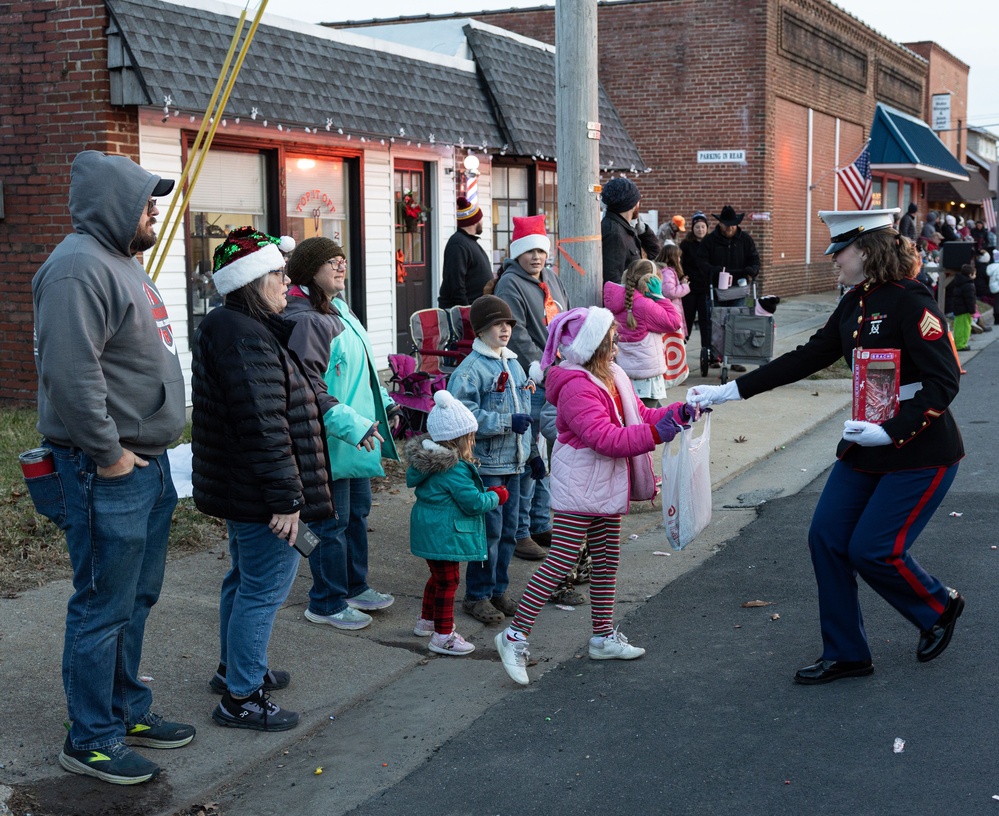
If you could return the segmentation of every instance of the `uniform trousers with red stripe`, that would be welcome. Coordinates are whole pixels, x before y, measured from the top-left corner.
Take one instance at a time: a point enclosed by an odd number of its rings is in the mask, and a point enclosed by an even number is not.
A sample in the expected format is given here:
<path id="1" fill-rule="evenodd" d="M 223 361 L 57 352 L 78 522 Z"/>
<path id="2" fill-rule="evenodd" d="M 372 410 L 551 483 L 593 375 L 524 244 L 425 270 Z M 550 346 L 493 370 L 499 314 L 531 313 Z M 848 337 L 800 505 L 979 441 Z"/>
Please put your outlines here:
<path id="1" fill-rule="evenodd" d="M 590 583 L 591 622 L 594 636 L 607 636 L 613 632 L 613 617 L 617 572 L 620 556 L 621 515 L 595 516 L 555 512 L 552 533 L 552 540 L 548 555 L 529 581 L 522 596 L 511 627 L 528 636 L 538 615 L 558 585 L 575 567 L 584 541 L 588 542 L 592 561 L 592 575 Z"/>
<path id="2" fill-rule="evenodd" d="M 424 590 L 421 615 L 422 619 L 434 621 L 436 634 L 449 635 L 454 631 L 454 602 L 461 575 L 459 562 L 427 559 L 426 561 L 431 573 Z"/>
<path id="3" fill-rule="evenodd" d="M 857 575 L 920 630 L 929 630 L 938 620 L 948 601 L 947 587 L 921 567 L 909 551 L 946 494 L 957 473 L 957 465 L 908 470 L 882 474 L 857 471 L 839 460 L 833 467 L 813 515 L 808 540 L 817 583 L 824 661 L 865 661 L 871 658 L 858 597 Z"/>

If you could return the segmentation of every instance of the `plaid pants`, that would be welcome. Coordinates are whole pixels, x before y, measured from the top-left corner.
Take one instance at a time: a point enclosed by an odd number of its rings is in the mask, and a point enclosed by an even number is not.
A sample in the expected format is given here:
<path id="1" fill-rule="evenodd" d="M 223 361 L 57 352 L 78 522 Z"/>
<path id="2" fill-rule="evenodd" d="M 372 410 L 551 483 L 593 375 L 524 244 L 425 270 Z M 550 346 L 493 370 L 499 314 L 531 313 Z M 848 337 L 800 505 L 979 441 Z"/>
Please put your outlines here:
<path id="1" fill-rule="evenodd" d="M 421 617 L 426 620 L 433 620 L 437 634 L 450 635 L 454 630 L 454 600 L 460 580 L 460 565 L 457 561 L 426 560 L 431 573 L 424 590 Z"/>

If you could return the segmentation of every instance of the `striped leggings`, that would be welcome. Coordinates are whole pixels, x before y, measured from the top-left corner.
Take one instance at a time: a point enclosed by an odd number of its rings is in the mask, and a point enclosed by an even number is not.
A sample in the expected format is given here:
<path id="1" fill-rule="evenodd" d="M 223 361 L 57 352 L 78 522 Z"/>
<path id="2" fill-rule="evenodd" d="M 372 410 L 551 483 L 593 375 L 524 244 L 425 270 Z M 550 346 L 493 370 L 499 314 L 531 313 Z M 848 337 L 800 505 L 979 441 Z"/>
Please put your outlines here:
<path id="1" fill-rule="evenodd" d="M 591 619 L 594 636 L 605 636 L 613 633 L 613 612 L 617 572 L 620 555 L 621 516 L 592 516 L 555 512 L 551 545 L 548 555 L 529 581 L 522 596 L 511 627 L 528 637 L 538 615 L 558 585 L 575 566 L 584 540 L 588 542 L 592 559 L 592 574 L 590 586 Z"/>

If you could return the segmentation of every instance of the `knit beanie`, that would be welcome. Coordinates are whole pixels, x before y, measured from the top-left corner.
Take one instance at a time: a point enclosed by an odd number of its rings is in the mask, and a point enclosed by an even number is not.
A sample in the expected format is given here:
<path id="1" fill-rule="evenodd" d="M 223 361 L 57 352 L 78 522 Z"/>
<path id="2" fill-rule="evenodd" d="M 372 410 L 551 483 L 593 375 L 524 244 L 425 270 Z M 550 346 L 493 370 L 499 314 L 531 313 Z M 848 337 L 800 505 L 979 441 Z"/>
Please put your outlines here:
<path id="1" fill-rule="evenodd" d="M 915 214 L 918 210 L 918 206 L 915 202 L 911 202 L 908 206 L 907 211 L 910 214 Z"/>
<path id="2" fill-rule="evenodd" d="M 708 224 L 708 219 L 704 212 L 698 211 L 693 214 L 691 221 L 693 226 L 699 221 Z"/>
<path id="3" fill-rule="evenodd" d="M 956 218 L 950 214 L 945 215 L 945 223 L 953 227 L 957 226 L 956 225 Z"/>
<path id="4" fill-rule="evenodd" d="M 223 295 L 237 290 L 272 271 L 285 269 L 285 259 L 279 248 L 280 239 L 264 234 L 249 226 L 243 226 L 231 231 L 224 242 L 215 250 L 213 258 L 213 281 L 218 292 Z"/>
<path id="5" fill-rule="evenodd" d="M 484 295 L 475 299 L 470 307 L 469 318 L 473 332 L 476 336 L 495 324 L 505 322 L 516 326 L 516 321 L 513 317 L 511 310 L 508 304 L 500 298 L 492 295 Z"/>
<path id="6" fill-rule="evenodd" d="M 328 238 L 319 236 L 307 239 L 299 243 L 289 258 L 287 268 L 289 277 L 294 284 L 303 285 L 309 285 L 322 265 L 333 258 L 345 256 L 342 247 L 334 241 Z"/>
<path id="7" fill-rule="evenodd" d="M 556 315 L 548 326 L 548 338 L 540 364 L 542 369 L 546 369 L 555 361 L 557 351 L 567 362 L 582 366 L 590 360 L 614 323 L 614 314 L 605 308 L 592 306 L 574 308 Z"/>
<path id="8" fill-rule="evenodd" d="M 509 249 L 510 257 L 514 259 L 533 249 L 542 249 L 546 254 L 550 253 L 551 245 L 550 240 L 547 236 L 545 221 L 545 216 L 542 214 L 533 216 L 519 217 L 513 217 L 513 231 L 511 243 Z"/>
<path id="9" fill-rule="evenodd" d="M 429 413 L 426 423 L 427 430 L 432 440 L 436 442 L 457 439 L 478 430 L 478 424 L 472 412 L 459 400 L 446 390 L 440 390 L 434 393 L 435 406 Z"/>
<path id="10" fill-rule="evenodd" d="M 458 227 L 469 227 L 473 226 L 481 221 L 483 216 L 482 212 L 477 203 L 469 202 L 465 197 L 457 197 L 457 223 Z"/>
<path id="11" fill-rule="evenodd" d="M 636 184 L 627 178 L 621 177 L 616 177 L 607 182 L 602 188 L 601 199 L 608 211 L 618 213 L 629 211 L 634 208 L 641 198 L 641 194 Z"/>

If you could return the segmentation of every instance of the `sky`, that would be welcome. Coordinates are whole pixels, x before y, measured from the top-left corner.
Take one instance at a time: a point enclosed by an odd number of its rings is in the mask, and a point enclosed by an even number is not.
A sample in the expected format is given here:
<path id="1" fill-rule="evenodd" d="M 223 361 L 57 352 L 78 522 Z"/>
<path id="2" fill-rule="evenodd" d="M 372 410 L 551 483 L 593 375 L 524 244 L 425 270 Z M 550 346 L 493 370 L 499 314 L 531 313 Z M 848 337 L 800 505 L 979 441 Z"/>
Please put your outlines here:
<path id="1" fill-rule="evenodd" d="M 966 7 L 949 8 L 938 0 L 874 0 L 836 0 L 836 4 L 895 42 L 933 40 L 970 67 L 969 84 L 968 124 L 987 127 L 999 136 L 999 63 L 996 56 L 996 48 L 999 41 L 999 13 L 986 11 L 990 3 L 979 4 L 977 13 L 971 14 Z M 354 0 L 269 0 L 266 12 L 309 22 L 340 21 L 450 13 L 553 5 L 553 0 L 385 0 L 361 6 Z M 251 10 L 257 8 L 258 0 L 250 0 Z M 359 16 L 358 8 L 365 10 L 365 16 Z"/>

